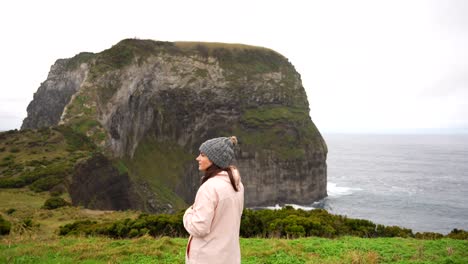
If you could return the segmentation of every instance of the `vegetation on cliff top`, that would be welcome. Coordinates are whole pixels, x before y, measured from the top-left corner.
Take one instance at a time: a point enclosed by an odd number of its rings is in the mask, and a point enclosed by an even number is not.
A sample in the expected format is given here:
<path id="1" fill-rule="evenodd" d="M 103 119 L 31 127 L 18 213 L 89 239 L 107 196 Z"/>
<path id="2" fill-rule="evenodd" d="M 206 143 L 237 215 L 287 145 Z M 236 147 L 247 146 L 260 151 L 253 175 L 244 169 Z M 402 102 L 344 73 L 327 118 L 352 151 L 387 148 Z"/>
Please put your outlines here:
<path id="1" fill-rule="evenodd" d="M 82 52 L 69 59 L 67 61 L 65 66 L 66 70 L 74 70 L 78 68 L 83 63 L 89 63 L 95 56 L 95 54 L 90 52 Z"/>
<path id="2" fill-rule="evenodd" d="M 209 57 L 216 58 L 219 62 L 221 67 L 232 73 L 236 73 L 229 77 L 232 80 L 236 80 L 236 77 L 240 75 L 246 76 L 250 75 L 276 71 L 280 71 L 283 67 L 288 68 L 293 67 L 284 56 L 270 49 L 259 47 L 240 44 L 197 42 L 170 42 L 149 40 L 131 39 L 124 39 L 110 48 L 96 54 L 84 52 L 77 55 L 69 60 L 67 67 L 71 69 L 78 67 L 81 63 L 88 62 L 94 59 L 90 69 L 91 79 L 95 79 L 110 71 L 118 70 L 133 63 L 142 64 L 151 56 L 159 56 L 165 54 L 183 56 L 196 56 L 207 59 Z"/>
<path id="3" fill-rule="evenodd" d="M 307 149 L 325 153 L 327 148 L 318 130 L 310 119 L 308 109 L 279 106 L 265 106 L 256 108 L 247 109 L 243 112 L 240 122 L 242 129 L 236 127 L 235 132 L 241 139 L 247 150 L 251 146 L 263 150 L 269 150 L 276 154 L 279 159 L 286 160 L 303 159 Z"/>
<path id="4" fill-rule="evenodd" d="M 37 130 L 25 130 L 19 131 L 13 130 L 0 133 L 0 188 L 19 188 L 27 186 L 36 192 L 58 189 L 65 192 L 68 179 L 76 162 L 88 158 L 95 149 L 94 144 L 84 135 L 74 132 L 71 128 L 63 126 L 49 128 L 44 128 Z"/>

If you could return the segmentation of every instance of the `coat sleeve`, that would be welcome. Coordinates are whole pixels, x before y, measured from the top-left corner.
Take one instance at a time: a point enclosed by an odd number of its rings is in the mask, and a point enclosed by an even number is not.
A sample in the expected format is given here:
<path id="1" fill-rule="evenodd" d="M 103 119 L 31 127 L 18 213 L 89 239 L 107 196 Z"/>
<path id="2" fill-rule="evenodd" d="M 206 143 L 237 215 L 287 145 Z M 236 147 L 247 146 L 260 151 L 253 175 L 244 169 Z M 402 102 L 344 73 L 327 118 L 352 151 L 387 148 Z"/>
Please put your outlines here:
<path id="1" fill-rule="evenodd" d="M 195 237 L 203 237 L 209 234 L 211 230 L 211 224 L 214 216 L 215 210 L 217 203 L 217 196 L 215 192 L 206 187 L 207 183 L 205 183 L 199 190 L 197 193 L 194 204 L 186 210 L 183 219 L 183 223 L 185 228 L 189 234 Z"/>

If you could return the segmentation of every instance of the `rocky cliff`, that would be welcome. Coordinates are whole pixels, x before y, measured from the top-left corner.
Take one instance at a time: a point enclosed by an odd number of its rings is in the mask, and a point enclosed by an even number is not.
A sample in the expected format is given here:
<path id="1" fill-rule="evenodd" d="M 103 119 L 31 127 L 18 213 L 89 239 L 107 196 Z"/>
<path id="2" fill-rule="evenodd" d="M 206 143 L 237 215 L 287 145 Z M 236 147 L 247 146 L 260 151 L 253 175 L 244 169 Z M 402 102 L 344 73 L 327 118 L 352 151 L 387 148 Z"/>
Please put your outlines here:
<path id="1" fill-rule="evenodd" d="M 307 98 L 299 75 L 285 57 L 269 49 L 236 44 L 175 42 L 127 39 L 100 53 L 81 53 L 70 59 L 59 59 L 52 68 L 47 80 L 40 86 L 28 108 L 28 117 L 24 120 L 22 128 L 35 128 L 60 124 L 72 127 L 74 131 L 85 134 L 94 141 L 110 162 L 91 160 L 75 169 L 74 186 L 81 191 L 80 181 L 92 186 L 94 176 L 97 185 L 105 185 L 107 181 L 115 183 L 112 175 L 129 182 L 127 190 L 117 187 L 122 200 L 118 207 L 128 207 L 150 211 L 171 211 L 191 203 L 199 184 L 200 175 L 194 159 L 202 142 L 212 137 L 236 135 L 239 139 L 239 147 L 237 151 L 237 165 L 240 169 L 246 190 L 245 196 L 246 206 L 257 206 L 288 203 L 309 204 L 326 196 L 326 144 L 310 118 Z M 83 176 L 83 171 L 92 171 L 93 165 L 105 166 L 91 178 Z M 73 197 L 77 205 L 86 198 L 81 194 Z M 97 207 L 109 209 L 104 203 Z M 110 163 L 116 170 L 109 168 Z"/>

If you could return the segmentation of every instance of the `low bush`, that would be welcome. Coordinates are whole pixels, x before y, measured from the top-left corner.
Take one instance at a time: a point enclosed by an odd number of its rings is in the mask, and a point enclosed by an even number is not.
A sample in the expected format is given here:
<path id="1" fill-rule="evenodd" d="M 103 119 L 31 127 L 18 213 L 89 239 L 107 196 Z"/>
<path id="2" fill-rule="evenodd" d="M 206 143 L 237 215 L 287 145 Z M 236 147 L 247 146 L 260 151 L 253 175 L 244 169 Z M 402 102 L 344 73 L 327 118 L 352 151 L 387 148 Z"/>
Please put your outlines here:
<path id="1" fill-rule="evenodd" d="M 65 191 L 61 189 L 57 189 L 55 190 L 51 190 L 50 192 L 50 196 L 55 197 L 57 197 L 63 194 L 64 192 Z"/>
<path id="2" fill-rule="evenodd" d="M 430 240 L 440 239 L 444 237 L 443 235 L 439 233 L 429 232 L 421 232 L 423 233 L 418 232 L 415 234 L 415 238 L 419 239 L 423 239 Z"/>
<path id="3" fill-rule="evenodd" d="M 446 236 L 453 239 L 455 239 L 468 240 L 468 231 L 463 230 L 459 229 L 454 229 Z"/>
<path id="4" fill-rule="evenodd" d="M 21 150 L 19 148 L 13 147 L 15 148 L 11 148 L 10 151 L 12 153 L 17 153 Z"/>
<path id="5" fill-rule="evenodd" d="M 73 235 L 86 234 L 88 235 L 93 233 L 92 230 L 97 223 L 96 221 L 84 220 L 81 220 L 77 221 L 73 222 L 75 223 L 68 224 L 64 226 L 60 226 L 59 229 L 59 235 Z"/>
<path id="6" fill-rule="evenodd" d="M 60 197 L 55 196 L 47 199 L 42 207 L 44 209 L 48 209 L 50 210 L 66 206 L 70 206 L 70 203 L 69 203 L 62 198 Z"/>
<path id="7" fill-rule="evenodd" d="M 0 179 L 0 188 L 20 188 L 31 184 L 34 185 L 30 188 L 36 191 L 43 191 L 48 190 L 59 183 L 69 174 L 71 170 L 71 166 L 66 162 L 62 161 L 53 163 L 45 167 L 37 167 L 32 171 L 27 171 L 23 172 L 17 177 L 2 179 Z M 47 180 L 41 180 L 41 178 L 47 178 Z M 40 181 L 37 184 L 32 184 L 38 181 Z"/>
<path id="8" fill-rule="evenodd" d="M 412 230 L 396 226 L 377 225 L 367 220 L 349 218 L 345 216 L 329 214 L 326 210 L 318 209 L 308 211 L 298 210 L 288 206 L 280 210 L 257 210 L 245 209 L 241 219 L 240 236 L 246 238 L 252 237 L 269 238 L 294 238 L 315 236 L 319 237 L 334 238 L 342 236 L 354 236 L 370 238 L 383 237 L 414 237 L 420 239 L 437 239 L 445 236 L 441 234 L 428 232 L 413 234 Z M 60 235 L 66 235 L 70 234 L 101 235 L 116 238 L 130 238 L 142 236 L 146 234 L 156 237 L 162 236 L 181 237 L 189 236 L 183 226 L 182 220 L 184 211 L 171 215 L 164 214 L 154 215 L 142 214 L 136 219 L 127 219 L 110 222 L 100 223 L 88 221 L 79 221 L 60 227 Z M 458 239 L 467 239 L 468 231 L 454 229 L 447 237 Z"/>
<path id="9" fill-rule="evenodd" d="M 92 151 L 96 149 L 96 147 L 89 137 L 88 138 L 85 134 L 79 133 L 75 131 L 70 127 L 66 126 L 59 126 L 54 128 L 56 129 L 56 130 L 62 133 L 66 141 L 68 146 L 67 149 L 69 152 L 80 151 L 78 150 L 87 151 Z"/>
<path id="10" fill-rule="evenodd" d="M 47 176 L 38 180 L 37 180 L 29 186 L 30 189 L 36 192 L 47 191 L 51 189 L 55 186 L 63 182 L 64 175 L 52 175 L 51 176 Z"/>
<path id="11" fill-rule="evenodd" d="M 10 161 L 14 160 L 15 156 L 13 155 L 9 155 L 5 157 L 2 159 L 5 161 Z"/>
<path id="12" fill-rule="evenodd" d="M 34 223 L 32 219 L 30 218 L 25 218 L 21 223 L 21 225 L 23 228 L 30 229 L 34 226 Z"/>
<path id="13" fill-rule="evenodd" d="M 8 235 L 10 232 L 11 228 L 11 224 L 10 222 L 6 220 L 0 215 L 0 235 Z"/>
<path id="14" fill-rule="evenodd" d="M 108 223 L 98 223 L 94 221 L 84 220 L 86 221 L 79 221 L 59 227 L 59 235 L 102 235 L 114 238 L 129 238 L 142 236 L 146 234 L 156 237 L 164 236 L 179 237 L 185 237 L 189 235 L 185 230 L 182 223 L 183 211 L 178 214 L 172 215 L 163 214 L 155 215 L 142 214 L 136 219 L 126 219 Z"/>

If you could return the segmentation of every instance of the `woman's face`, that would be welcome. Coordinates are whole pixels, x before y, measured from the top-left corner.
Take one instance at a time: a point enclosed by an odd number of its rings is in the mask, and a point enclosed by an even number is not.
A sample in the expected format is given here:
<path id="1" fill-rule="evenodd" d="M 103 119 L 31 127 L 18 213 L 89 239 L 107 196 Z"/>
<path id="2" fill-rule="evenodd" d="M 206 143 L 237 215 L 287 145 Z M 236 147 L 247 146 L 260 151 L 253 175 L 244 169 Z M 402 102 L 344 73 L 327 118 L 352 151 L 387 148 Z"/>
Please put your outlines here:
<path id="1" fill-rule="evenodd" d="M 196 159 L 198 162 L 199 166 L 199 170 L 202 171 L 206 171 L 207 167 L 208 168 L 213 164 L 204 153 L 200 153 L 198 157 Z"/>

